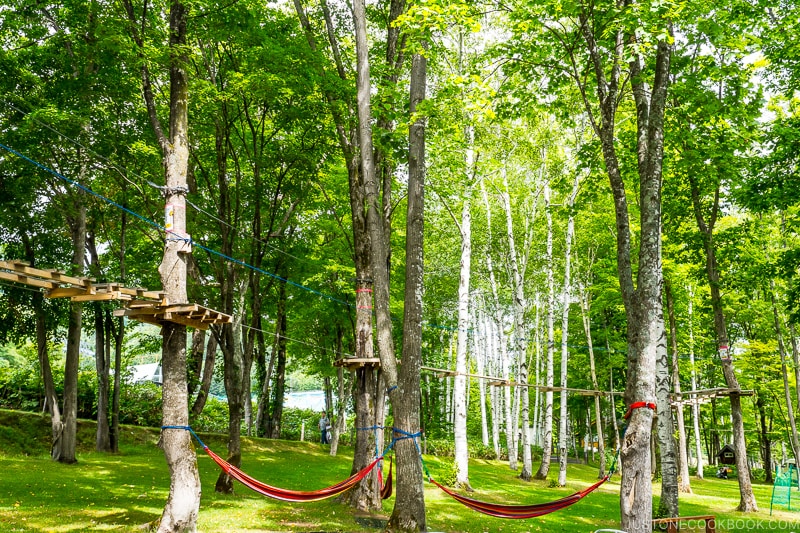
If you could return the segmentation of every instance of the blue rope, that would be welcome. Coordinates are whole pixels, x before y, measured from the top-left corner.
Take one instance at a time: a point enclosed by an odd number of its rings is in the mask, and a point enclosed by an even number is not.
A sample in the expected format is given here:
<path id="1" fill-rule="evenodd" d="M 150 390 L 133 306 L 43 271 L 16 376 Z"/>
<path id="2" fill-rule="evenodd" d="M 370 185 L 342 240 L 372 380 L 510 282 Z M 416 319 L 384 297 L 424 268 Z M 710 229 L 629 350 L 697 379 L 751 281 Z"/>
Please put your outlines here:
<path id="1" fill-rule="evenodd" d="M 398 388 L 398 385 L 393 385 L 387 389 L 387 394 L 392 392 L 394 390 Z"/>
<path id="2" fill-rule="evenodd" d="M 190 426 L 169 425 L 161 426 L 161 429 L 180 429 L 185 430 L 190 432 L 191 434 L 198 442 L 203 449 L 207 449 L 207 447 L 197 434 L 194 431 Z"/>
<path id="3" fill-rule="evenodd" d="M 402 440 L 411 439 L 415 446 L 424 472 L 428 479 L 431 480 L 432 478 L 423 458 L 421 450 L 417 441 L 417 438 L 421 436 L 422 432 L 411 433 L 393 426 L 393 434 L 398 434 L 402 436 L 398 437 L 394 436 L 390 444 L 390 448 L 397 442 Z"/>
<path id="4" fill-rule="evenodd" d="M 189 238 L 172 235 L 166 240 L 180 241 L 192 244 L 198 248 L 214 255 L 242 266 L 322 297 L 349 307 L 355 307 L 355 305 L 292 281 L 239 260 L 207 247 Z M 0 144 L 1 148 L 32 164 L 58 178 L 117 208 L 126 212 L 152 226 L 160 231 L 167 231 L 165 227 L 125 207 L 81 184 L 49 168 L 5 145 Z"/>

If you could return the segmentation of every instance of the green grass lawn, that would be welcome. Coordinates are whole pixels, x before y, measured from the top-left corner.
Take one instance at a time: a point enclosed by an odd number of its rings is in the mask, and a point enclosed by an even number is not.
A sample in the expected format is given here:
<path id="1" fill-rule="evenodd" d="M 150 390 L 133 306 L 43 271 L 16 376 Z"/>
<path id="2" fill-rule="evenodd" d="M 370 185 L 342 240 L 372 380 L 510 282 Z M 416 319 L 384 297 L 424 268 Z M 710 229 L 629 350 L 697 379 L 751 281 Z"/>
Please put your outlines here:
<path id="1" fill-rule="evenodd" d="M 79 464 L 65 465 L 51 461 L 47 455 L 49 427 L 46 420 L 36 415 L 0 411 L 0 532 L 143 531 L 142 526 L 158 519 L 168 494 L 169 476 L 161 450 L 156 446 L 157 432 L 125 427 L 120 454 L 111 455 L 85 451 L 79 454 Z M 199 449 L 198 462 L 203 488 L 198 528 L 205 533 L 245 531 L 376 532 L 374 521 L 357 520 L 348 508 L 332 500 L 299 505 L 267 499 L 237 484 L 236 495 L 214 494 L 214 484 L 220 469 Z M 455 502 L 437 488 L 427 483 L 425 496 L 429 531 L 466 532 L 586 532 L 618 526 L 618 476 L 569 509 L 531 520 L 502 520 L 478 514 Z M 243 470 L 260 480 L 281 487 L 311 490 L 336 482 L 348 476 L 352 450 L 342 449 L 339 457 L 330 457 L 322 444 L 244 439 Z M 736 480 L 692 480 L 694 494 L 681 496 L 681 515 L 714 514 L 718 520 L 718 531 L 800 531 L 800 513 L 777 511 L 769 515 L 771 485 L 755 484 L 760 513 L 744 515 L 734 511 L 739 499 Z M 547 481 L 524 483 L 503 462 L 476 460 L 470 464 L 470 477 L 476 498 L 507 503 L 537 503 L 556 499 L 593 484 L 597 468 L 581 465 L 569 465 L 567 488 L 550 488 Z M 87 421 L 80 424 L 81 450 L 92 446 L 94 426 Z M 222 436 L 201 435 L 212 450 L 224 455 L 225 445 Z M 424 458 L 434 478 L 451 459 Z M 391 514 L 394 498 L 384 502 L 383 515 Z M 660 493 L 660 485 L 654 484 L 654 495 Z"/>

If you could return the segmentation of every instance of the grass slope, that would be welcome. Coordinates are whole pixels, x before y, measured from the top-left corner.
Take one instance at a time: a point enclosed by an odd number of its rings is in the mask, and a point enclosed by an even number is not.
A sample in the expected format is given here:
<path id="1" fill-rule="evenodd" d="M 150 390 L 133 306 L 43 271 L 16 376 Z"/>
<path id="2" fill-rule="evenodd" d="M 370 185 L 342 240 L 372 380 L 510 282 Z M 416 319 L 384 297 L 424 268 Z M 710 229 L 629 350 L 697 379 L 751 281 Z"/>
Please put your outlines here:
<path id="1" fill-rule="evenodd" d="M 159 517 L 168 494 L 169 476 L 162 454 L 157 445 L 158 431 L 140 428 L 124 427 L 120 454 L 112 455 L 94 452 L 94 424 L 82 420 L 79 431 L 79 463 L 70 466 L 49 460 L 49 419 L 33 414 L 0 410 L 0 532 L 142 531 Z M 198 528 L 204 533 L 296 531 L 313 532 L 376 532 L 376 521 L 354 517 L 350 510 L 334 500 L 297 505 L 270 500 L 237 485 L 235 495 L 215 494 L 213 488 L 220 469 L 201 451 L 197 455 L 203 490 Z M 586 532 L 618 526 L 618 477 L 568 509 L 539 518 L 517 521 L 492 518 L 468 510 L 431 485 L 426 483 L 426 503 L 429 531 L 466 532 Z M 332 484 L 350 475 L 351 449 L 342 449 L 339 457 L 330 457 L 320 444 L 243 438 L 243 469 L 258 479 L 277 486 L 311 490 Z M 681 495 L 681 515 L 712 514 L 718 517 L 717 531 L 800 531 L 800 516 L 782 510 L 769 517 L 771 486 L 755 484 L 760 513 L 745 515 L 734 511 L 739 499 L 736 480 L 692 480 L 694 495 Z M 551 488 L 548 481 L 524 483 L 502 462 L 479 460 L 470 462 L 470 478 L 476 498 L 507 503 L 533 503 L 555 500 L 593 483 L 597 469 L 582 465 L 570 465 L 567 488 Z M 225 439 L 218 435 L 201 435 L 211 449 L 224 455 Z M 433 476 L 445 471 L 450 460 L 424 457 Z M 394 498 L 384 502 L 384 515 L 391 514 Z M 660 486 L 655 484 L 653 494 L 659 494 Z"/>

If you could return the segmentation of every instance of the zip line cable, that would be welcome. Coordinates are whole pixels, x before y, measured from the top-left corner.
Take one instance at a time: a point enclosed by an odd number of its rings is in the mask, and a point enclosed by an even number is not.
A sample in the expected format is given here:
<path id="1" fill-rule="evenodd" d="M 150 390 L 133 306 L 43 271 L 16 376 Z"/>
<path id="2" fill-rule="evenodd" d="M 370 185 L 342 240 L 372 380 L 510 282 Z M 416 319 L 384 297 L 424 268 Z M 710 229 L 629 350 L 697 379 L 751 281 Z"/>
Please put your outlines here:
<path id="1" fill-rule="evenodd" d="M 50 168 L 1 143 L 0 148 L 28 162 L 63 181 L 77 187 L 91 195 L 139 219 L 152 227 L 164 232 L 170 233 L 165 227 L 130 209 L 125 207 L 82 184 L 69 178 Z M 346 306 L 350 308 L 355 308 L 355 304 L 332 296 L 259 268 L 210 248 L 190 239 L 177 236 L 173 237 L 188 242 L 205 251 L 221 258 L 304 290 L 323 298 Z M 456 331 L 458 328 L 426 323 L 427 327 Z"/>
<path id="2" fill-rule="evenodd" d="M 1 148 L 32 164 L 54 176 L 123 211 L 139 219 L 158 230 L 171 234 L 165 227 L 114 201 L 94 191 L 88 187 L 63 175 L 9 147 L 0 143 Z M 244 267 L 268 276 L 295 287 L 305 290 L 323 298 L 354 308 L 355 304 L 334 297 L 254 266 L 235 258 L 226 255 L 218 251 L 205 246 L 191 239 L 173 234 L 175 239 L 190 243 L 211 254 Z"/>
<path id="3" fill-rule="evenodd" d="M 64 139 L 79 147 L 89 154 L 105 163 L 111 168 L 117 171 L 123 178 L 126 181 L 135 187 L 144 195 L 144 190 L 141 185 L 128 178 L 128 174 L 134 176 L 145 182 L 148 186 L 163 193 L 165 187 L 154 183 L 142 175 L 134 171 L 129 170 L 116 164 L 110 159 L 98 153 L 77 140 L 61 132 L 49 124 L 36 118 L 31 118 L 32 121 L 49 130 Z M 224 225 L 238 233 L 243 233 L 263 244 L 274 251 L 282 254 L 307 264 L 312 264 L 311 262 L 295 256 L 264 240 L 256 237 L 252 232 L 234 226 L 200 207 L 194 203 L 187 197 L 186 200 L 187 204 L 200 213 Z M 16 111 L 25 115 L 31 114 L 11 103 L 6 100 L 6 105 Z"/>

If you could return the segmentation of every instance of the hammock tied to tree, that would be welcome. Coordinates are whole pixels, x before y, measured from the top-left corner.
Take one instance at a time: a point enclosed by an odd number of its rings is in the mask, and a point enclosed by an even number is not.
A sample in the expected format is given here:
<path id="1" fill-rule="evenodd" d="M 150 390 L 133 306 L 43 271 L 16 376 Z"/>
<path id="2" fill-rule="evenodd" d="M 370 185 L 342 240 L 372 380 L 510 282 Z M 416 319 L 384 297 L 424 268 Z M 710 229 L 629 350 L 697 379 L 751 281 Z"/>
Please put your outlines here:
<path id="1" fill-rule="evenodd" d="M 421 452 L 417 444 L 424 471 L 430 482 L 460 503 L 473 510 L 481 513 L 500 518 L 515 519 L 523 519 L 532 518 L 544 515 L 569 507 L 594 491 L 606 482 L 614 473 L 620 450 L 617 450 L 608 474 L 592 485 L 582 490 L 555 501 L 528 505 L 514 505 L 485 502 L 472 498 L 464 496 L 444 486 L 433 479 L 424 463 Z M 656 403 L 640 401 L 632 403 L 623 418 L 627 420 L 635 409 L 641 408 L 656 409 Z M 626 428 L 623 428 L 623 437 Z"/>
<path id="2" fill-rule="evenodd" d="M 317 501 L 329 498 L 347 491 L 362 480 L 381 462 L 391 446 L 382 454 L 374 459 L 370 464 L 341 482 L 325 488 L 313 491 L 302 491 L 286 489 L 272 486 L 259 481 L 245 473 L 237 467 L 224 460 L 210 449 L 189 426 L 163 426 L 162 429 L 183 429 L 189 431 L 208 455 L 227 475 L 236 480 L 248 488 L 264 496 L 283 501 L 301 503 Z M 391 461 L 390 469 L 386 482 L 381 489 L 381 494 L 384 499 L 391 495 Z"/>
<path id="3" fill-rule="evenodd" d="M 458 502 L 475 511 L 494 517 L 512 519 L 526 519 L 545 515 L 568 507 L 579 501 L 607 482 L 614 473 L 620 450 L 617 450 L 608 474 L 589 487 L 554 501 L 536 504 L 527 504 L 514 505 L 486 502 L 464 496 L 434 480 L 426 466 L 417 439 L 422 432 L 412 433 L 393 427 L 393 438 L 383 453 L 378 454 L 376 438 L 376 458 L 368 465 L 345 480 L 326 488 L 314 491 L 297 491 L 270 486 L 253 478 L 220 457 L 210 450 L 189 426 L 162 426 L 162 429 L 182 429 L 190 431 L 205 451 L 224 472 L 255 492 L 274 499 L 293 502 L 308 502 L 326 499 L 346 491 L 362 480 L 377 466 L 382 462 L 384 457 L 393 447 L 396 442 L 406 439 L 411 439 L 416 447 L 424 472 L 429 481 Z M 634 409 L 641 408 L 656 409 L 655 402 L 633 402 L 623 418 L 627 420 Z M 381 489 L 381 495 L 384 500 L 391 495 L 391 461 L 386 482 Z M 367 428 L 356 428 L 360 430 L 377 430 L 388 429 L 381 426 L 374 426 Z"/>

